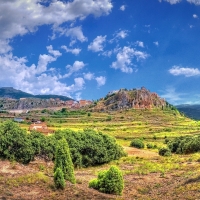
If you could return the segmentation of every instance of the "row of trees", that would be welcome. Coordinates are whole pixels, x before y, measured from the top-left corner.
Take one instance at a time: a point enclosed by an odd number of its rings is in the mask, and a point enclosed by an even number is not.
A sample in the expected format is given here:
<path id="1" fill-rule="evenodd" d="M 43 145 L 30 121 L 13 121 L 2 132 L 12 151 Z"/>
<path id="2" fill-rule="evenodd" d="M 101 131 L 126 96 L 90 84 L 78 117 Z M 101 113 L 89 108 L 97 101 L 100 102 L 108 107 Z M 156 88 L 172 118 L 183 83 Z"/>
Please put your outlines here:
<path id="1" fill-rule="evenodd" d="M 69 146 L 72 161 L 75 167 L 84 167 L 97 165 L 109 162 L 109 161 L 118 159 L 123 156 L 125 156 L 125 154 L 122 147 L 116 143 L 115 138 L 95 131 L 86 129 L 87 130 L 77 132 L 70 130 L 66 130 L 58 131 L 54 134 L 47 137 L 40 133 L 32 132 L 29 134 L 12 121 L 7 121 L 0 125 L 0 157 L 5 159 L 14 160 L 25 164 L 30 162 L 36 155 L 47 160 L 55 160 L 55 156 L 56 148 L 58 141 L 64 138 L 67 142 Z"/>

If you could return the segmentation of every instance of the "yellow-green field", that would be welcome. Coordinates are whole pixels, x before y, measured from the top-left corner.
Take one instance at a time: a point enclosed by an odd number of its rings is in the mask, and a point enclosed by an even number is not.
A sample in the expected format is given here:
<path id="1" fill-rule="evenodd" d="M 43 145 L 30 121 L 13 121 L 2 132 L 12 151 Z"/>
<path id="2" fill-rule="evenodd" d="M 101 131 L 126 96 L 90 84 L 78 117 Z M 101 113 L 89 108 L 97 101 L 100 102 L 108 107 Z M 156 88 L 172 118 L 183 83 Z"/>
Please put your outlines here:
<path id="1" fill-rule="evenodd" d="M 128 156 L 104 165 L 93 167 L 79 169 L 75 169 L 77 182 L 76 186 L 67 185 L 66 191 L 55 191 L 52 187 L 53 180 L 52 163 L 48 166 L 45 162 L 38 163 L 37 161 L 26 167 L 29 173 L 15 175 L 10 174 L 7 178 L 0 167 L 0 197 L 7 192 L 22 190 L 27 183 L 28 188 L 33 188 L 35 194 L 31 195 L 29 199 L 36 197 L 40 199 L 66 199 L 68 194 L 69 199 L 123 199 L 127 200 L 142 199 L 182 199 L 200 199 L 200 153 L 196 153 L 187 155 L 182 155 L 174 154 L 168 157 L 163 157 L 158 155 L 158 148 L 166 146 L 165 139 L 172 139 L 180 136 L 191 135 L 200 135 L 200 121 L 196 121 L 183 116 L 176 111 L 168 110 L 124 110 L 112 112 L 88 112 L 71 116 L 57 116 L 50 114 L 44 114 L 40 112 L 32 112 L 20 116 L 29 119 L 35 118 L 39 119 L 44 117 L 49 128 L 54 130 L 65 129 L 71 129 L 77 131 L 85 129 L 93 129 L 115 137 L 118 143 L 123 146 Z M 88 183 L 91 179 L 96 177 L 99 171 L 103 169 L 107 169 L 112 165 L 117 165 L 122 171 L 124 176 L 125 186 L 122 196 L 103 194 L 93 189 L 88 189 Z M 130 141 L 135 138 L 142 138 L 145 144 L 151 143 L 157 148 L 149 149 L 137 149 L 130 147 Z M 29 123 L 21 123 L 20 126 L 28 131 Z M 43 196 L 39 196 L 42 187 L 46 188 Z M 29 181 L 33 174 L 36 175 L 33 181 Z M 38 181 L 40 188 L 36 187 Z M 12 165 L 13 171 L 16 169 Z M 6 185 L 8 189 L 3 189 Z M 15 199 L 12 195 L 10 199 Z M 5 119 L 1 118 L 2 122 Z"/>

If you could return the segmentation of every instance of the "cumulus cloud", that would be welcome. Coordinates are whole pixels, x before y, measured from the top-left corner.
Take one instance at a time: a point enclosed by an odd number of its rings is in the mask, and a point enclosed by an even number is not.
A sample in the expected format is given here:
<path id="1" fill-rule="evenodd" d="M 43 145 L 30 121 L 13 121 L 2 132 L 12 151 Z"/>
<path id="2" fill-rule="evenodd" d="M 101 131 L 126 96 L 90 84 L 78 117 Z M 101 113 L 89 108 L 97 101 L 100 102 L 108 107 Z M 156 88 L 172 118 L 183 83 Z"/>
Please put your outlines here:
<path id="1" fill-rule="evenodd" d="M 120 8 L 121 11 L 125 11 L 126 7 L 125 5 L 122 5 Z"/>
<path id="2" fill-rule="evenodd" d="M 200 0 L 186 0 L 190 3 L 192 3 L 196 5 L 200 5 Z"/>
<path id="3" fill-rule="evenodd" d="M 126 46 L 122 49 L 120 49 L 116 56 L 117 60 L 116 61 L 112 63 L 111 68 L 118 69 L 119 69 L 123 72 L 127 73 L 131 73 L 133 72 L 133 68 L 130 66 L 134 65 L 132 63 L 132 59 L 135 57 L 137 61 L 141 60 L 145 60 L 148 56 L 149 55 L 144 52 L 138 51 L 132 48 Z"/>
<path id="4" fill-rule="evenodd" d="M 163 0 L 170 3 L 171 4 L 176 4 L 181 2 L 183 0 Z M 162 2 L 162 0 L 158 0 L 161 2 Z"/>
<path id="5" fill-rule="evenodd" d="M 176 4 L 181 2 L 183 0 L 164 0 L 162 1 L 165 1 L 170 3 L 171 4 Z M 200 0 L 187 0 L 187 2 L 192 3 L 196 5 L 200 5 Z M 163 0 L 158 0 L 160 1 L 158 2 L 163 2 L 161 1 Z"/>
<path id="6" fill-rule="evenodd" d="M 193 13 L 193 18 L 198 18 L 198 15 L 194 14 Z"/>
<path id="7" fill-rule="evenodd" d="M 185 67 L 187 68 L 177 66 L 173 66 L 169 71 L 169 73 L 170 73 L 175 76 L 184 75 L 186 77 L 199 76 L 200 74 L 200 70 L 197 68 L 191 68 Z"/>
<path id="8" fill-rule="evenodd" d="M 108 36 L 104 35 L 106 36 L 97 36 L 93 41 L 93 42 L 88 45 L 88 50 L 90 50 L 94 52 L 98 52 L 103 51 L 104 45 L 105 41 L 106 43 L 106 37 Z"/>
<path id="9" fill-rule="evenodd" d="M 67 2 L 56 0 L 50 2 L 48 6 L 42 5 L 40 0 L 34 0 L 28 1 L 18 0 L 8 1 L 0 0 L 0 11 L 1 15 L 0 26 L 0 39 L 7 39 L 12 38 L 17 35 L 23 35 L 27 33 L 36 31 L 39 26 L 44 25 L 53 25 L 54 28 L 58 27 L 64 23 L 64 22 L 71 21 L 78 19 L 82 19 L 86 17 L 91 14 L 97 17 L 103 15 L 107 15 L 111 12 L 112 6 L 111 0 L 95 0 L 97 1 L 89 0 L 76 0 Z M 75 32 L 71 32 L 67 34 L 72 34 Z"/>
<path id="10" fill-rule="evenodd" d="M 130 31 L 127 30 L 120 30 L 116 31 L 113 35 L 114 35 L 114 38 L 108 41 L 111 43 L 115 42 L 114 41 L 118 42 L 119 39 L 124 39 L 128 36 L 128 32 Z"/>
<path id="11" fill-rule="evenodd" d="M 89 80 L 91 80 L 95 78 L 94 74 L 89 72 L 88 73 L 84 73 L 84 79 Z"/>
<path id="12" fill-rule="evenodd" d="M 0 54 L 4 54 L 9 52 L 12 51 L 12 48 L 9 44 L 9 40 L 1 40 L 0 38 Z"/>
<path id="13" fill-rule="evenodd" d="M 63 49 L 67 52 L 69 52 L 75 55 L 78 55 L 81 51 L 81 49 L 80 48 L 76 48 L 72 49 L 67 47 L 68 46 L 62 45 L 61 48 Z"/>
<path id="14" fill-rule="evenodd" d="M 159 42 L 157 41 L 153 42 L 155 44 L 153 45 L 159 46 Z"/>
<path id="15" fill-rule="evenodd" d="M 73 93 L 77 91 L 82 90 L 84 85 L 84 81 L 82 78 L 78 78 L 74 79 L 74 84 L 68 86 L 60 81 L 59 76 L 50 73 L 51 71 L 48 72 L 47 67 L 48 64 L 56 60 L 56 58 L 52 56 L 44 54 L 39 57 L 38 65 L 33 64 L 30 66 L 26 66 L 27 60 L 25 57 L 18 58 L 11 53 L 9 54 L 0 55 L 0 69 L 1 73 L 0 80 L 0 86 L 7 86 L 9 85 L 21 90 L 35 94 L 57 94 L 69 96 Z"/>
<path id="16" fill-rule="evenodd" d="M 62 77 L 64 78 L 71 76 L 74 72 L 77 72 L 85 67 L 85 64 L 81 61 L 75 61 L 73 65 L 71 66 L 72 65 L 67 65 L 66 68 L 67 68 L 69 72 Z"/>
<path id="17" fill-rule="evenodd" d="M 144 43 L 141 41 L 136 41 L 135 44 L 137 46 L 144 48 Z"/>
<path id="18" fill-rule="evenodd" d="M 56 32 L 60 33 L 60 37 L 62 35 L 68 36 L 66 37 L 70 37 L 74 44 L 77 41 L 75 40 L 79 40 L 81 42 L 86 42 L 88 40 L 87 37 L 85 37 L 82 31 L 82 27 L 80 26 L 77 27 L 70 28 L 68 29 L 60 28 L 60 27 L 55 29 L 54 32 Z M 53 37 L 52 39 L 54 39 Z"/>
<path id="19" fill-rule="evenodd" d="M 100 77 L 96 77 L 95 80 L 97 81 L 98 87 L 105 85 L 106 81 L 106 77 L 102 76 L 98 76 Z"/>

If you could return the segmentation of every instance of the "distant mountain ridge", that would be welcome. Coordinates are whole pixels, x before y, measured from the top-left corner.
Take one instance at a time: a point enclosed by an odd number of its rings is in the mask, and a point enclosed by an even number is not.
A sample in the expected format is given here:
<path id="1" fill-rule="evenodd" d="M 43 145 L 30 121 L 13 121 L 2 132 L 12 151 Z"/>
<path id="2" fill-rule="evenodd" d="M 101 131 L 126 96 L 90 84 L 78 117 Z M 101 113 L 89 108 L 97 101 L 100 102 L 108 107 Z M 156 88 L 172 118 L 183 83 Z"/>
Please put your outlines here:
<path id="1" fill-rule="evenodd" d="M 196 120 L 200 120 L 200 104 L 192 104 L 194 105 L 188 104 L 183 104 L 181 105 L 177 105 L 176 107 L 179 111 L 183 113 L 187 116 L 191 118 Z"/>
<path id="2" fill-rule="evenodd" d="M 55 98 L 53 99 L 60 98 L 58 99 L 65 101 L 72 100 L 74 99 L 65 96 L 59 95 L 33 95 L 29 93 L 24 92 L 20 90 L 15 89 L 12 87 L 1 87 L 0 90 L 0 98 L 10 98 L 19 100 L 21 98 L 35 98 L 46 99 Z"/>

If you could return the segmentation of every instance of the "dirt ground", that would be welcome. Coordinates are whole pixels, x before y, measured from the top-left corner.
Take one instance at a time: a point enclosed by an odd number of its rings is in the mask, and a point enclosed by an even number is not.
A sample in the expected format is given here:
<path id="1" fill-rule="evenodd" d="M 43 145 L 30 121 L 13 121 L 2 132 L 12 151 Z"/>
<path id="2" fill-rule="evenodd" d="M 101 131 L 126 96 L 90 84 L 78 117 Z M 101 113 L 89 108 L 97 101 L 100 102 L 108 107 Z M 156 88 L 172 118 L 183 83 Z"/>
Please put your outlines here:
<path id="1" fill-rule="evenodd" d="M 185 171 L 175 171 L 172 173 L 168 173 L 163 176 L 159 173 L 150 173 L 146 175 L 126 174 L 124 178 L 125 187 L 122 196 L 110 195 L 101 193 L 93 189 L 88 188 L 88 183 L 92 178 L 96 178 L 97 172 L 103 168 L 108 168 L 108 164 L 100 167 L 93 167 L 85 169 L 75 169 L 77 183 L 74 185 L 68 182 L 64 190 L 55 190 L 53 183 L 53 174 L 52 172 L 53 166 L 52 162 L 47 163 L 41 160 L 36 160 L 28 165 L 24 165 L 17 163 L 11 163 L 8 161 L 0 161 L 0 200 L 67 200 L 105 200 L 109 199 L 126 200 L 132 200 L 136 199 L 145 200 L 151 199 L 152 200 L 190 200 L 200 200 L 200 177 L 192 178 L 184 176 Z M 130 157 L 132 155 L 140 157 L 156 159 L 158 157 L 157 153 L 146 150 L 142 150 L 128 147 L 125 148 Z M 131 167 L 130 164 L 124 164 L 122 170 L 125 170 Z M 187 163 L 191 166 L 191 170 L 195 170 L 195 164 L 191 163 Z"/>

